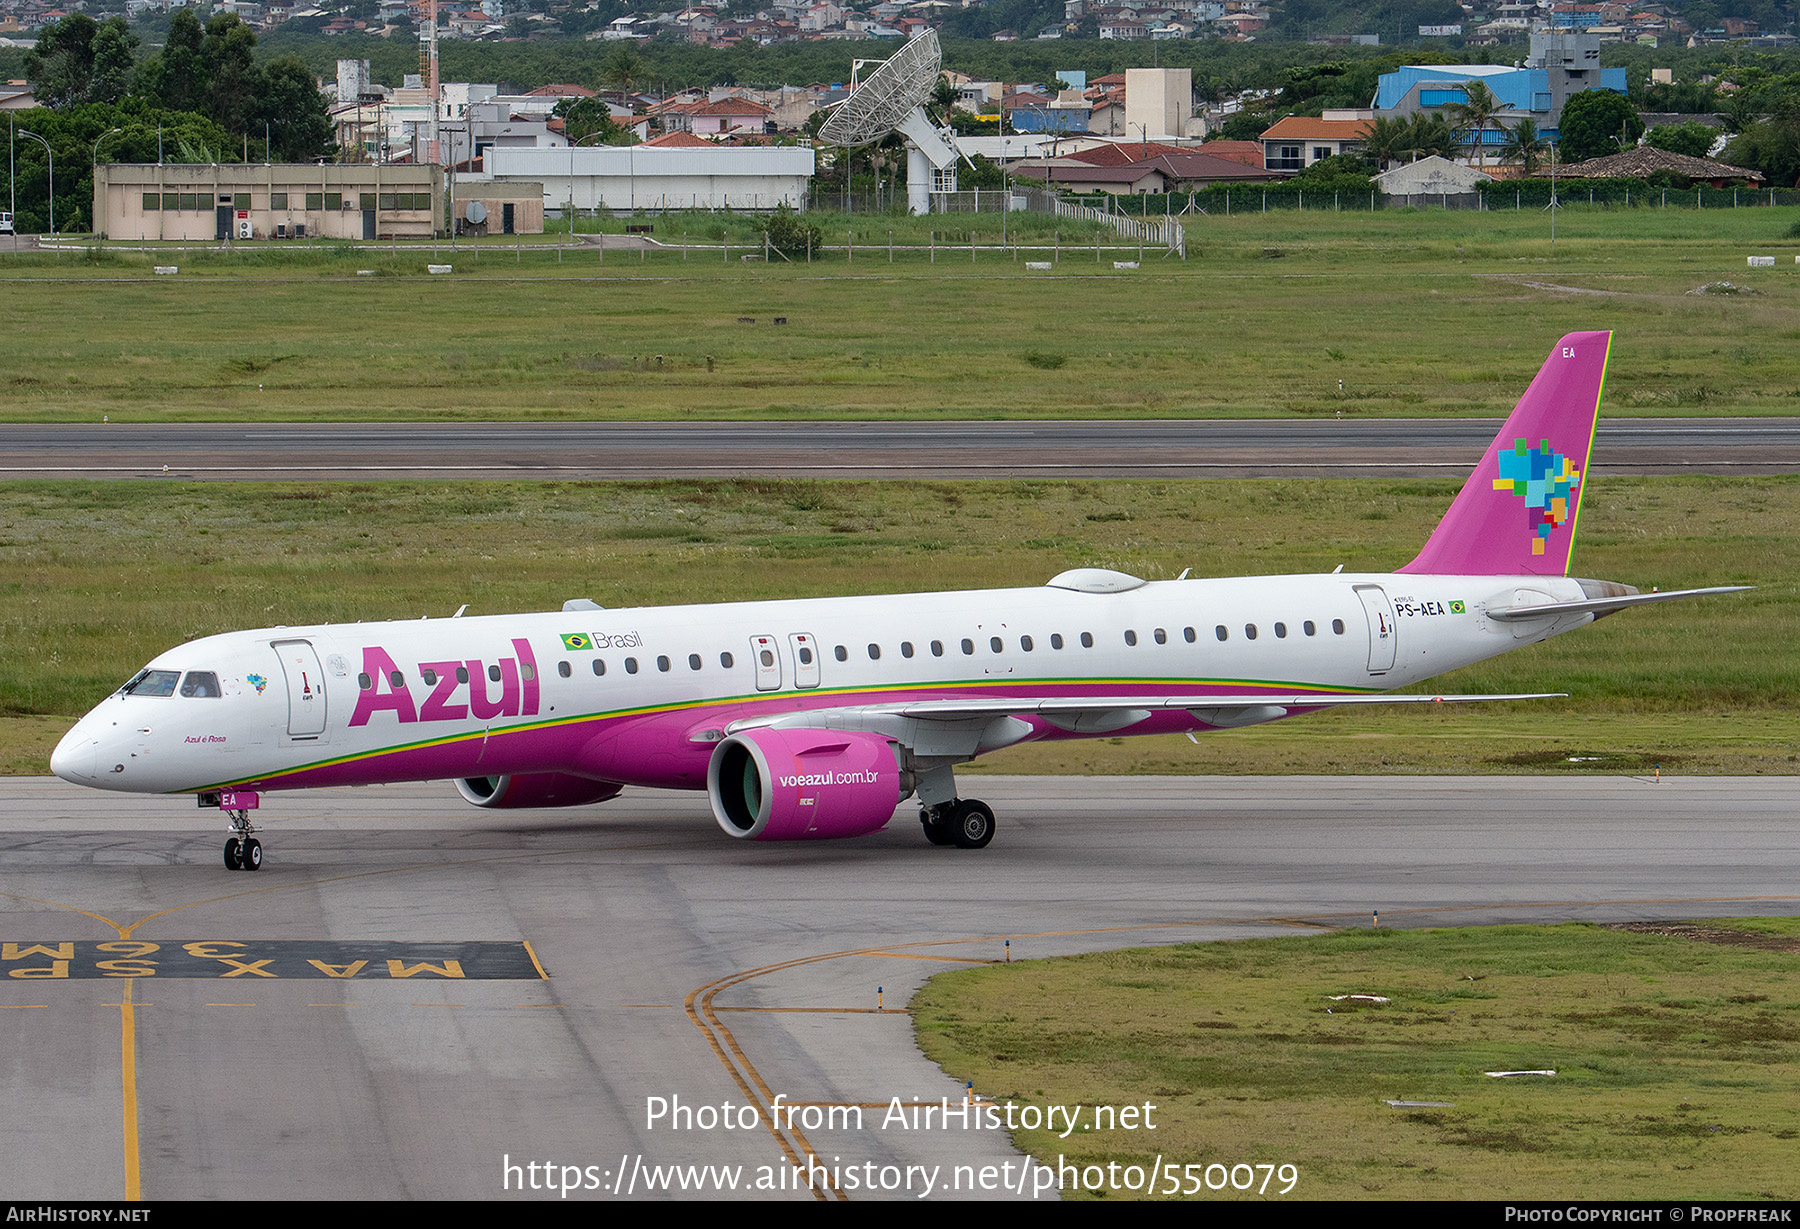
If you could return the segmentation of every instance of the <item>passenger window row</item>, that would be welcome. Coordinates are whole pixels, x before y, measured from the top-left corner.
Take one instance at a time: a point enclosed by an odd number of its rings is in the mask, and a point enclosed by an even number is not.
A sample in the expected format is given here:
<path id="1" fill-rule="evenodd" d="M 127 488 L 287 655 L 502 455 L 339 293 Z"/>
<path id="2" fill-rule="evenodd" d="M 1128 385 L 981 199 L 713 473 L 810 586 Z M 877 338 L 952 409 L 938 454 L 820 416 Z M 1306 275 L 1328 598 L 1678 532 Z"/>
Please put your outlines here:
<path id="1" fill-rule="evenodd" d="M 990 636 L 986 646 L 991 655 L 1000 655 L 1007 649 L 1002 637 Z M 977 651 L 976 640 L 963 637 L 958 646 L 963 656 L 974 656 Z M 1018 642 L 1019 650 L 1029 653 L 1036 650 L 1038 644 L 1031 635 L 1021 635 Z M 913 659 L 918 651 L 913 641 L 902 641 L 898 648 L 902 658 Z M 944 657 L 947 651 L 945 641 L 933 639 L 927 646 L 933 657 Z M 697 672 L 704 668 L 702 655 L 696 653 L 687 655 L 686 663 L 690 671 Z M 655 660 L 657 670 L 665 674 L 673 670 L 672 658 L 660 654 Z M 882 645 L 870 642 L 865 649 L 869 661 L 879 661 L 882 657 Z M 1150 635 L 1157 645 L 1169 644 L 1169 632 L 1163 628 L 1155 628 Z M 847 662 L 851 656 L 849 647 L 841 644 L 834 647 L 833 656 L 839 662 Z M 591 662 L 592 672 L 597 678 L 607 673 L 606 660 L 596 657 Z M 1054 632 L 1048 639 L 1051 649 L 1060 651 L 1066 647 L 1064 635 Z M 1275 638 L 1284 639 L 1290 635 L 1289 624 L 1277 621 L 1272 628 Z M 622 662 L 626 673 L 636 675 L 641 669 L 636 657 L 628 657 Z M 1314 620 L 1304 620 L 1300 629 L 1306 637 L 1317 636 L 1318 628 Z M 1246 640 L 1256 640 L 1259 634 L 1258 624 L 1244 624 L 1242 634 Z M 719 654 L 719 665 L 729 671 L 735 664 L 734 655 L 728 651 Z M 1126 629 L 1123 634 L 1125 645 L 1134 647 L 1140 642 L 1136 629 Z M 1182 639 L 1189 644 L 1197 643 L 1198 633 L 1193 626 L 1182 628 Z M 1230 640 L 1231 630 L 1222 624 L 1214 628 L 1216 640 L 1223 642 Z M 1081 648 L 1093 648 L 1096 640 L 1091 632 L 1082 632 L 1079 637 Z M 1346 629 L 1343 619 L 1333 619 L 1330 625 L 1333 635 L 1345 635 Z M 567 660 L 558 663 L 559 677 L 570 678 L 574 670 Z M 811 665 L 812 651 L 802 647 L 801 665 Z M 763 650 L 764 668 L 775 665 L 771 650 Z M 491 665 L 488 672 L 491 678 L 498 682 L 499 668 Z M 424 672 L 426 683 L 436 683 L 435 675 L 428 670 Z M 458 667 L 458 682 L 466 681 L 466 669 Z"/>

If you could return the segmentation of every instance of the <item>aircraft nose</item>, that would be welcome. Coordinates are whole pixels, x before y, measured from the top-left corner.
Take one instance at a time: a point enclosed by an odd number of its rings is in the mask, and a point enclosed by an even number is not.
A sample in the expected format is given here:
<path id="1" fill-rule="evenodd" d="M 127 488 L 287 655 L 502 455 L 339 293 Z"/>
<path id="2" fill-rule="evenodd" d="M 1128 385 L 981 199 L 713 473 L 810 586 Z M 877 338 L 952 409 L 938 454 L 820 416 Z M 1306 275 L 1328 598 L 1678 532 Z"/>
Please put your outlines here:
<path id="1" fill-rule="evenodd" d="M 76 727 L 66 734 L 53 751 L 50 760 L 51 771 L 62 780 L 77 784 L 92 784 L 97 778 L 96 767 L 98 744 L 86 727 L 86 723 L 79 723 Z"/>

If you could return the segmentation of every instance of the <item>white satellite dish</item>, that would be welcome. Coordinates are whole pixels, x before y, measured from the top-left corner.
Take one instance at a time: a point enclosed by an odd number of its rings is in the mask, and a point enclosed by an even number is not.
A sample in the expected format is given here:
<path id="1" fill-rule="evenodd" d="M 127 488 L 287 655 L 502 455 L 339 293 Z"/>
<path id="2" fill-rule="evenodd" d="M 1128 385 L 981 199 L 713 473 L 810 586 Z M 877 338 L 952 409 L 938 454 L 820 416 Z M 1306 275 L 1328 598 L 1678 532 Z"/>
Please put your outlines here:
<path id="1" fill-rule="evenodd" d="M 868 79 L 854 86 L 850 97 L 836 107 L 820 129 L 820 138 L 848 149 L 871 144 L 898 130 L 908 140 L 908 203 L 911 214 L 929 213 L 929 197 L 936 180 L 936 191 L 955 191 L 956 152 L 946 132 L 933 125 L 923 105 L 935 86 L 940 74 L 941 52 L 936 31 L 927 29 L 908 42 L 899 52 L 881 64 Z"/>

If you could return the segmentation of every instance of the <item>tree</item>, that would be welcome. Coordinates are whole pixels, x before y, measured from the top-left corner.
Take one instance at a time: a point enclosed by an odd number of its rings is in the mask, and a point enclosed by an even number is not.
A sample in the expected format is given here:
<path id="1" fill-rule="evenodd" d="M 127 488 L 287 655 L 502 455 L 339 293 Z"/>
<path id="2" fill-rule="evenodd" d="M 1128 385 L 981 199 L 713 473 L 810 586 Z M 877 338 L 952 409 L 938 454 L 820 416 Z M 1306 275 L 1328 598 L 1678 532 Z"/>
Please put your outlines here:
<path id="1" fill-rule="evenodd" d="M 601 144 L 625 144 L 628 133 L 612 119 L 609 108 L 597 98 L 566 98 L 558 101 L 551 114 L 564 120 L 564 131 L 573 145 L 598 137 Z"/>
<path id="2" fill-rule="evenodd" d="M 206 112 L 235 137 L 247 131 L 261 83 L 254 59 L 255 33 L 234 13 L 219 12 L 206 22 L 201 58 L 206 77 Z"/>
<path id="3" fill-rule="evenodd" d="M 170 19 L 169 32 L 161 54 L 150 59 L 139 69 L 136 92 L 149 95 L 167 109 L 175 111 L 205 111 L 206 78 L 202 57 L 205 32 L 191 8 L 176 9 Z"/>
<path id="4" fill-rule="evenodd" d="M 1540 133 L 1534 120 L 1525 118 L 1506 131 L 1507 138 L 1502 150 L 1503 162 L 1519 164 L 1527 176 L 1535 174 L 1540 161 L 1548 155 L 1549 143 Z"/>
<path id="5" fill-rule="evenodd" d="M 312 161 L 329 155 L 333 149 L 333 131 L 328 108 L 311 72 L 298 56 L 290 54 L 274 58 L 263 67 L 255 120 L 264 124 L 273 148 L 270 156 L 286 162 Z"/>
<path id="6" fill-rule="evenodd" d="M 140 42 L 122 17 L 112 17 L 101 23 L 93 43 L 94 57 L 93 75 L 89 92 L 90 101 L 117 103 L 129 94 L 135 69 L 135 55 Z"/>
<path id="7" fill-rule="evenodd" d="M 99 28 L 92 18 L 76 12 L 43 29 L 34 48 L 25 55 L 26 75 L 36 98 L 51 107 L 66 108 L 88 101 L 94 66 L 94 44 Z"/>
<path id="8" fill-rule="evenodd" d="M 1408 122 L 1397 117 L 1379 117 L 1371 122 L 1364 144 L 1364 152 L 1380 169 L 1386 169 L 1390 163 L 1399 162 L 1411 149 L 1411 127 Z"/>
<path id="9" fill-rule="evenodd" d="M 622 42 L 616 44 L 614 49 L 607 57 L 602 67 L 602 82 L 609 88 L 630 95 L 648 77 L 649 63 L 631 42 Z"/>
<path id="10" fill-rule="evenodd" d="M 1771 185 L 1792 186 L 1800 179 L 1800 80 L 1789 78 L 1795 84 L 1769 98 L 1769 117 L 1750 124 L 1727 146 L 1723 156 L 1728 163 L 1760 171 Z"/>
<path id="11" fill-rule="evenodd" d="M 1680 124 L 1664 125 L 1650 129 L 1646 136 L 1647 143 L 1654 147 L 1693 157 L 1705 157 L 1719 134 L 1709 125 L 1696 121 L 1689 121 Z"/>
<path id="12" fill-rule="evenodd" d="M 1461 142 L 1457 131 L 1443 115 L 1418 112 L 1411 116 L 1405 138 L 1407 151 L 1422 156 L 1435 155 L 1454 160 L 1460 149 Z"/>
<path id="13" fill-rule="evenodd" d="M 1563 107 L 1559 127 L 1559 148 L 1563 162 L 1572 164 L 1617 153 L 1636 141 L 1644 129 L 1635 109 L 1625 96 L 1606 89 L 1591 89 L 1571 96 Z"/>
<path id="14" fill-rule="evenodd" d="M 801 220 L 786 203 L 781 203 L 765 223 L 765 238 L 770 247 L 777 251 L 790 256 L 803 256 L 823 246 L 820 228 Z"/>
<path id="15" fill-rule="evenodd" d="M 1478 152 L 1478 166 L 1485 166 L 1485 129 L 1505 107 L 1484 82 L 1470 79 L 1464 86 L 1464 102 L 1451 104 L 1449 109 L 1456 118 L 1461 129 L 1470 134 Z"/>

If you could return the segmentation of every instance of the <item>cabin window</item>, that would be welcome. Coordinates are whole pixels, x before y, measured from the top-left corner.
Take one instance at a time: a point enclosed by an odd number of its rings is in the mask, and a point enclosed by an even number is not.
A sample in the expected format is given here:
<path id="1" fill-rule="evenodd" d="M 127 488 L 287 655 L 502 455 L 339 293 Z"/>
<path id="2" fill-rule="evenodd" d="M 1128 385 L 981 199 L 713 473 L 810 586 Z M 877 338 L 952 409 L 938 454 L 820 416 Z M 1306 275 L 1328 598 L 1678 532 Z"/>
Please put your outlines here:
<path id="1" fill-rule="evenodd" d="M 528 682 L 534 681 L 537 677 L 535 667 L 529 662 L 520 662 L 520 671 L 523 681 Z"/>
<path id="2" fill-rule="evenodd" d="M 964 655 L 973 655 L 975 648 L 972 640 L 966 638 L 961 641 L 961 648 Z"/>
<path id="3" fill-rule="evenodd" d="M 1153 633 L 1155 641 L 1158 645 L 1163 645 L 1167 643 L 1167 635 L 1165 630 L 1161 628 L 1156 628 Z"/>
<path id="4" fill-rule="evenodd" d="M 1184 638 L 1187 643 L 1192 644 L 1196 642 L 1197 636 L 1196 629 L 1190 626 L 1184 628 Z"/>
<path id="5" fill-rule="evenodd" d="M 772 668 L 775 664 L 775 658 L 772 650 L 766 649 L 762 649 L 759 653 L 759 659 L 760 663 L 763 668 Z M 842 653 L 842 649 L 840 645 L 840 653 Z"/>
<path id="6" fill-rule="evenodd" d="M 1135 647 L 1137 643 L 1137 635 L 1135 630 L 1127 629 L 1124 633 L 1124 641 L 1127 646 Z"/>
<path id="7" fill-rule="evenodd" d="M 903 658 L 911 659 L 914 655 L 914 645 L 909 641 L 903 641 L 900 647 Z"/>
<path id="8" fill-rule="evenodd" d="M 402 672 L 396 669 L 389 673 L 389 681 L 391 686 L 397 690 L 403 689 L 405 685 L 404 676 Z"/>
<path id="9" fill-rule="evenodd" d="M 867 652 L 870 660 L 879 660 L 881 655 L 880 645 L 872 643 L 867 646 Z"/>
<path id="10" fill-rule="evenodd" d="M 1031 652 L 1034 648 L 1033 638 L 1027 635 L 1021 637 L 1020 642 L 1021 649 L 1026 652 Z"/>
<path id="11" fill-rule="evenodd" d="M 838 645 L 834 651 L 835 658 L 840 662 L 846 662 L 848 657 L 848 652 L 846 646 Z M 764 665 L 772 664 L 772 662 L 768 662 Z"/>
<path id="12" fill-rule="evenodd" d="M 373 680 L 370 674 L 366 672 L 361 672 L 358 676 L 359 689 L 366 691 L 372 690 L 374 686 Z"/>
<path id="13" fill-rule="evenodd" d="M 627 657 L 624 662 L 627 673 L 635 675 L 639 669 L 639 663 L 635 657 Z"/>
<path id="14" fill-rule="evenodd" d="M 490 681 L 497 682 L 501 681 L 501 671 L 499 666 L 496 664 L 488 667 L 488 676 Z"/>
<path id="15" fill-rule="evenodd" d="M 222 694 L 216 674 L 209 671 L 189 671 L 185 677 L 180 688 L 180 695 L 187 698 L 221 698 Z"/>
<path id="16" fill-rule="evenodd" d="M 801 665 L 812 665 L 814 658 L 813 652 L 810 647 L 802 645 L 797 650 L 797 659 Z"/>
<path id="17" fill-rule="evenodd" d="M 698 653 L 689 655 L 688 662 L 691 670 L 698 671 L 702 669 L 702 658 Z"/>
<path id="18" fill-rule="evenodd" d="M 1316 635 L 1316 625 L 1312 620 L 1303 621 L 1303 631 L 1306 636 L 1310 637 Z"/>
<path id="19" fill-rule="evenodd" d="M 595 658 L 592 663 L 592 668 L 593 674 L 597 677 L 604 675 L 606 667 L 603 659 Z"/>
<path id="20" fill-rule="evenodd" d="M 1094 644 L 1093 635 L 1089 632 L 1082 632 L 1080 638 L 1082 647 L 1087 648 L 1092 648 Z"/>
<path id="21" fill-rule="evenodd" d="M 720 663 L 723 668 L 730 669 L 734 666 L 734 660 L 733 655 L 729 652 L 721 652 L 720 657 Z"/>
<path id="22" fill-rule="evenodd" d="M 568 661 L 560 661 L 558 664 L 558 670 L 559 676 L 566 679 L 572 677 L 572 667 Z"/>
<path id="23" fill-rule="evenodd" d="M 429 668 L 422 668 L 421 673 L 422 680 L 428 685 L 435 685 L 438 677 L 435 671 Z"/>
<path id="24" fill-rule="evenodd" d="M 1274 625 L 1274 631 L 1277 638 L 1286 638 L 1288 632 L 1287 625 L 1283 622 L 1276 622 Z"/>
<path id="25" fill-rule="evenodd" d="M 1003 640 L 999 637 L 990 637 L 990 651 L 996 654 L 1000 654 L 1003 650 Z"/>
<path id="26" fill-rule="evenodd" d="M 1246 624 L 1244 629 L 1246 638 L 1254 641 L 1257 637 L 1257 627 L 1253 624 Z"/>
<path id="27" fill-rule="evenodd" d="M 1218 641 L 1223 642 L 1227 641 L 1229 633 L 1226 625 L 1217 625 L 1215 628 L 1215 634 Z"/>
<path id="28" fill-rule="evenodd" d="M 943 642 L 934 639 L 931 643 L 931 651 L 934 656 L 939 657 L 943 656 L 944 652 Z"/>
<path id="29" fill-rule="evenodd" d="M 668 672 L 671 668 L 671 662 L 669 657 L 665 655 L 659 655 L 656 660 L 658 670 L 661 672 Z"/>
<path id="30" fill-rule="evenodd" d="M 457 666 L 455 673 L 458 683 L 468 683 L 470 675 L 466 666 Z"/>
<path id="31" fill-rule="evenodd" d="M 1051 635 L 1051 647 L 1055 650 L 1061 650 L 1064 646 L 1064 641 L 1061 633 L 1056 633 Z"/>
<path id="32" fill-rule="evenodd" d="M 1345 634 L 1345 625 L 1342 619 L 1333 619 L 1332 624 L 1332 629 L 1334 634 L 1341 635 Z"/>

